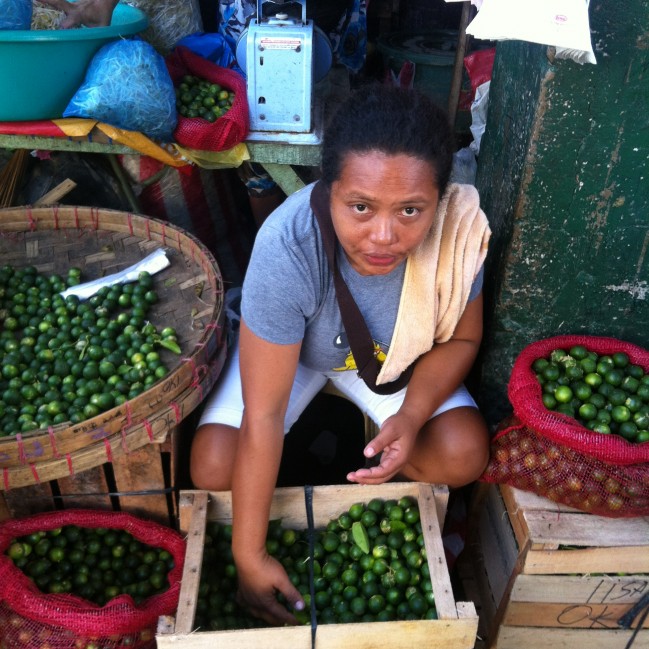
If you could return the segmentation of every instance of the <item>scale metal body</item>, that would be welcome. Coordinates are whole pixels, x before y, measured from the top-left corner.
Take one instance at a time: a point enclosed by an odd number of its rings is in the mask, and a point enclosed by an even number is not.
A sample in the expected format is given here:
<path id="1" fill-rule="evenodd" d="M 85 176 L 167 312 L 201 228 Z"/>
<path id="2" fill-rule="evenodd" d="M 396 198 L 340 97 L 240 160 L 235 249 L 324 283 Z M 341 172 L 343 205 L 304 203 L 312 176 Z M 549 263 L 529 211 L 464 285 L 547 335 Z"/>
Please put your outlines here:
<path id="1" fill-rule="evenodd" d="M 268 4 L 262 0 L 257 1 L 257 16 L 251 20 L 247 29 L 242 32 L 236 47 L 237 62 L 247 75 L 247 95 L 250 117 L 250 132 L 247 140 L 260 141 L 298 143 L 318 143 L 321 138 L 322 108 L 314 102 L 314 84 L 325 76 L 331 67 L 332 49 L 328 37 L 306 17 L 306 0 L 294 2 L 272 2 L 283 9 L 290 5 L 301 4 L 301 16 L 291 16 L 285 11 L 280 11 L 269 17 L 263 16 L 263 5 Z"/>

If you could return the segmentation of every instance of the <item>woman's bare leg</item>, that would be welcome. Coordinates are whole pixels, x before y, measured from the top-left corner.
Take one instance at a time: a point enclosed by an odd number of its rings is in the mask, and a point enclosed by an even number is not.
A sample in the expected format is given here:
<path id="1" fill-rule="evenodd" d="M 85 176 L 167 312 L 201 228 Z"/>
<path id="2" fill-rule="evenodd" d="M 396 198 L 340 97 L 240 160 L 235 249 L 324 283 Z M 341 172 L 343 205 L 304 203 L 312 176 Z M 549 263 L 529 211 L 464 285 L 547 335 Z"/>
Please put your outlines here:
<path id="1" fill-rule="evenodd" d="M 431 420 L 421 429 L 409 461 L 402 473 L 403 477 L 411 480 L 435 484 L 445 484 L 451 487 L 459 487 L 473 482 L 479 478 L 485 470 L 489 457 L 489 436 L 486 424 L 481 414 L 475 407 L 458 407 L 444 412 Z"/>
<path id="2" fill-rule="evenodd" d="M 226 491 L 231 489 L 232 473 L 236 451 L 239 432 L 237 428 L 221 424 L 204 424 L 197 429 L 192 444 L 190 458 L 190 475 L 195 488 L 216 491 Z"/>

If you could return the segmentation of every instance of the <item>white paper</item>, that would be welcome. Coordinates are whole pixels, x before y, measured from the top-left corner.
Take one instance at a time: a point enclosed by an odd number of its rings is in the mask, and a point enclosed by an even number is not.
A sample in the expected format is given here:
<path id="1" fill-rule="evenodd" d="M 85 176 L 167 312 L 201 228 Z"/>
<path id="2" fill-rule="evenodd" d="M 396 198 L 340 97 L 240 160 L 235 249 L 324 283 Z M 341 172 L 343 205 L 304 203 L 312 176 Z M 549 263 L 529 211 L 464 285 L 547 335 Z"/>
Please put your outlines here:
<path id="1" fill-rule="evenodd" d="M 169 266 L 170 262 L 167 257 L 164 249 L 157 249 L 143 259 L 124 270 L 104 277 L 71 287 L 62 292 L 61 295 L 65 298 L 71 295 L 76 295 L 82 300 L 88 299 L 103 287 L 108 286 L 136 281 L 140 272 L 146 271 L 152 275 Z"/>
<path id="2" fill-rule="evenodd" d="M 467 27 L 466 33 L 483 40 L 506 40 L 515 39 L 555 46 L 559 53 L 559 59 L 568 57 L 578 62 L 597 63 L 592 48 L 588 14 L 589 0 L 484 0 L 482 7 L 475 17 Z"/>

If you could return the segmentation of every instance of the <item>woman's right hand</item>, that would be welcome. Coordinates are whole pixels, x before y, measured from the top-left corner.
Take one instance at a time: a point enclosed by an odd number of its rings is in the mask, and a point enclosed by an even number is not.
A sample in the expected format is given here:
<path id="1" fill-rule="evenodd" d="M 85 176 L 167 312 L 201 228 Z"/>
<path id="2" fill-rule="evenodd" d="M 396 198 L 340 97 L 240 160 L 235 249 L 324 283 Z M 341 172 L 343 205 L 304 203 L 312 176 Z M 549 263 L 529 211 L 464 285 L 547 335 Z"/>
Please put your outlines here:
<path id="1" fill-rule="evenodd" d="M 254 616 L 274 625 L 294 625 L 298 623 L 294 615 L 283 605 L 277 599 L 277 595 L 282 594 L 288 603 L 289 607 L 297 611 L 304 610 L 305 605 L 301 595 L 290 580 L 284 569 L 278 561 L 270 555 L 266 554 L 257 561 L 244 564 L 237 564 L 238 578 L 238 602 L 247 608 Z"/>

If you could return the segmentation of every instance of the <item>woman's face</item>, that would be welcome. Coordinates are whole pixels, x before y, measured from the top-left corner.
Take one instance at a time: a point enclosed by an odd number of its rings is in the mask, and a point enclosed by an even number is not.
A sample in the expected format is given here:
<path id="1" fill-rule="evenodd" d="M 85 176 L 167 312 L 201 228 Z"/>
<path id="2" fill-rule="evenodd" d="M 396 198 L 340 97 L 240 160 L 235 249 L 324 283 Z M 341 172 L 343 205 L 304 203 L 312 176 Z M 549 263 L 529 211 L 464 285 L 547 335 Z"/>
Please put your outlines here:
<path id="1" fill-rule="evenodd" d="M 349 153 L 343 160 L 340 177 L 331 187 L 331 211 L 334 228 L 342 246 L 353 268 L 361 275 L 382 275 L 390 273 L 421 243 L 432 225 L 440 198 L 433 167 L 429 162 L 405 154 L 389 155 L 379 152 Z"/>

